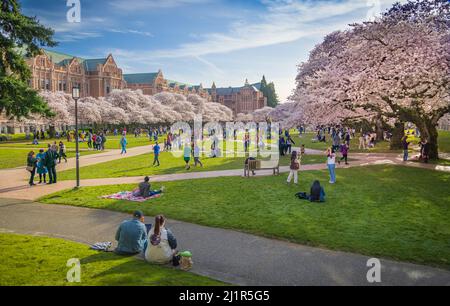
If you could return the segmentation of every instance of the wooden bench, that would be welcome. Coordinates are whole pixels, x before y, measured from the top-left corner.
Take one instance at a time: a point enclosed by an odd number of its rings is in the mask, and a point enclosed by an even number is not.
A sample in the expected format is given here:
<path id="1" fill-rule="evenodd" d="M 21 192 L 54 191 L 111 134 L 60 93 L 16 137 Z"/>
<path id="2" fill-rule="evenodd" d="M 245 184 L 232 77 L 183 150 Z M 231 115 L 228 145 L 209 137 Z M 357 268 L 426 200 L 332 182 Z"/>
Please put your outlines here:
<path id="1" fill-rule="evenodd" d="M 273 170 L 273 175 L 279 175 L 280 171 L 279 170 L 279 162 L 275 167 L 263 168 L 262 169 L 261 160 L 250 160 L 249 159 L 248 164 L 245 164 L 244 169 L 244 177 L 250 177 L 250 172 L 252 172 L 260 170 Z"/>

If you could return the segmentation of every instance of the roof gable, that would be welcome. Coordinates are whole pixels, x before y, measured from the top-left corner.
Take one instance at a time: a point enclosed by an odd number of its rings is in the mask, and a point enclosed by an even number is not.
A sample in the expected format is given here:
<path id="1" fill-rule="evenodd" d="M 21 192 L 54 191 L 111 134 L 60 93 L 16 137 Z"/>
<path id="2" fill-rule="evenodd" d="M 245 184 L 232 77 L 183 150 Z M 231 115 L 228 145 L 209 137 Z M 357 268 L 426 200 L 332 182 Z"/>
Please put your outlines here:
<path id="1" fill-rule="evenodd" d="M 153 84 L 153 83 L 158 76 L 158 72 L 154 72 L 156 73 L 148 73 L 128 74 L 124 74 L 123 76 L 126 82 L 130 84 Z"/>
<path id="2" fill-rule="evenodd" d="M 84 62 L 85 69 L 88 71 L 96 71 L 99 64 L 103 65 L 106 63 L 107 59 L 108 58 L 101 58 L 99 59 L 86 59 Z"/>

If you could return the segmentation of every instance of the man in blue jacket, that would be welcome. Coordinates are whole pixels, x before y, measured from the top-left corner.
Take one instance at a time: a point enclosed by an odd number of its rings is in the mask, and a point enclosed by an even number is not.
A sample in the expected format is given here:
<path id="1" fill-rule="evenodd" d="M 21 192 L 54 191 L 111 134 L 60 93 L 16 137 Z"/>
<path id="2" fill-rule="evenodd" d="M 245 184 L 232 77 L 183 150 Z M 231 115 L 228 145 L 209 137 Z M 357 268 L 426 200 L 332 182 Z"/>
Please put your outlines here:
<path id="1" fill-rule="evenodd" d="M 158 143 L 159 142 L 156 142 L 153 148 L 154 154 L 154 158 L 153 165 L 154 167 L 157 162 L 157 166 L 160 166 L 159 157 L 160 151 L 160 147 Z"/>
<path id="2" fill-rule="evenodd" d="M 144 214 L 140 211 L 135 211 L 133 214 L 133 219 L 122 222 L 118 229 L 116 233 L 115 239 L 119 242 L 115 252 L 121 255 L 133 255 L 138 254 L 146 250 L 147 242 L 147 229 L 144 223 Z"/>

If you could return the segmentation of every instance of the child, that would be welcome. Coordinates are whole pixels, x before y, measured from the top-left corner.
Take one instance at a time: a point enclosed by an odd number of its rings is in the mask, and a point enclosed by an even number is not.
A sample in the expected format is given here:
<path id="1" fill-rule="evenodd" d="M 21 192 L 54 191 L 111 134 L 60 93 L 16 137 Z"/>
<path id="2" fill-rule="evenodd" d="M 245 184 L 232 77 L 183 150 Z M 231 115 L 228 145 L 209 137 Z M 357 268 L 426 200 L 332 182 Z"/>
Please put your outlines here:
<path id="1" fill-rule="evenodd" d="M 288 185 L 291 181 L 292 179 L 293 176 L 294 178 L 294 183 L 297 184 L 298 184 L 298 171 L 300 167 L 300 161 L 298 157 L 297 151 L 293 151 L 291 157 L 290 169 L 290 173 L 288 177 L 287 181 Z"/>

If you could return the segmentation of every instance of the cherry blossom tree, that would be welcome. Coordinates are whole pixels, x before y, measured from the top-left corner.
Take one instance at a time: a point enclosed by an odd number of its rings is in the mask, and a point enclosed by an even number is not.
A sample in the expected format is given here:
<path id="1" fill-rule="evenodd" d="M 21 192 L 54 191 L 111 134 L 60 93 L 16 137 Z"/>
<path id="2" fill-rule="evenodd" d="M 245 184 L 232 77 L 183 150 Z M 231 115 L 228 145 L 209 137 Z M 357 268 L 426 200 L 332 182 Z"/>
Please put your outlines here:
<path id="1" fill-rule="evenodd" d="M 325 123 L 329 123 L 347 118 L 368 118 L 372 116 L 395 119 L 402 122 L 413 122 L 430 144 L 430 158 L 438 158 L 437 127 L 439 120 L 450 111 L 450 36 L 449 31 L 450 2 L 442 0 L 414 0 L 404 4 L 396 4 L 380 18 L 372 22 L 352 25 L 351 29 L 344 32 L 337 32 L 330 35 L 311 54 L 310 62 L 300 66 L 296 91 L 292 99 L 307 113 Z"/>

